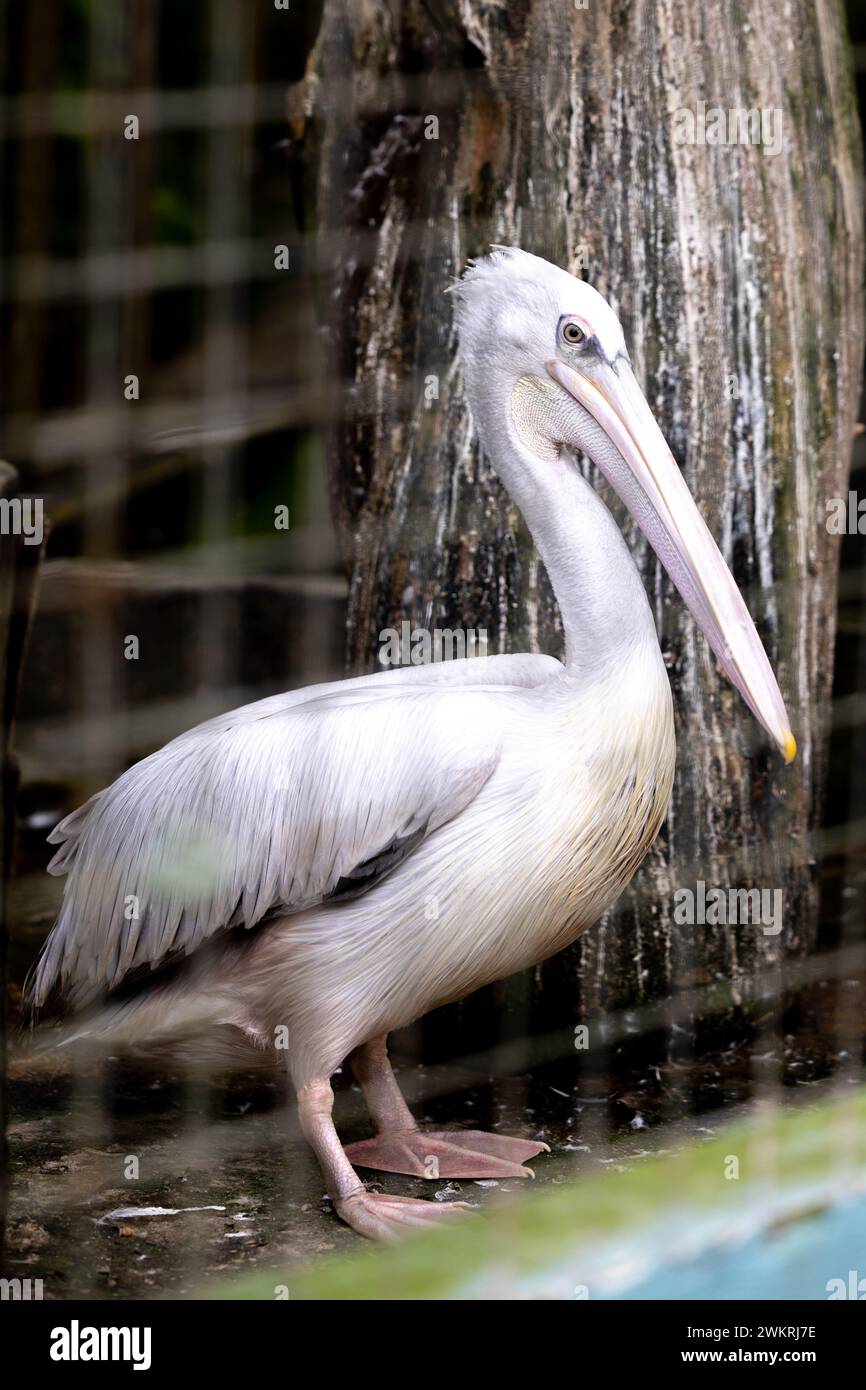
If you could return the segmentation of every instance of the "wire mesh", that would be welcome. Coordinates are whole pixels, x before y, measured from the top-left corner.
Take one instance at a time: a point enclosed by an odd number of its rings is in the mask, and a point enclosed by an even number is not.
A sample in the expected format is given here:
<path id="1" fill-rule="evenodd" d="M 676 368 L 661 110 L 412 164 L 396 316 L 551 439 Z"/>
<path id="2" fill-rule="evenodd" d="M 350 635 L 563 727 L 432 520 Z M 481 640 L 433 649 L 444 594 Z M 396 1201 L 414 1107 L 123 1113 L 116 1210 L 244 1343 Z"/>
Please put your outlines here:
<path id="1" fill-rule="evenodd" d="M 361 422 L 378 403 L 325 382 L 315 326 L 320 279 L 344 250 L 338 233 L 305 225 L 292 206 L 291 97 L 309 17 L 277 37 L 273 15 L 222 0 L 173 6 L 136 0 L 126 6 L 14 4 L 6 9 L 5 97 L 0 108 L 4 194 L 2 278 L 4 453 L 20 471 L 24 493 L 43 496 L 53 527 L 18 705 L 18 835 L 9 908 L 11 981 L 19 986 L 57 907 L 57 881 L 46 879 L 44 835 L 53 822 L 167 740 L 211 715 L 272 693 L 342 674 L 346 586 L 331 522 L 322 430 L 337 417 Z M 558 1146 L 554 1181 L 643 1153 L 648 1134 L 686 1116 L 692 1135 L 738 1101 L 778 1107 L 787 1089 L 862 1081 L 866 957 L 862 929 L 866 890 L 864 561 L 853 536 L 842 549 L 839 648 L 825 823 L 812 845 L 824 896 L 816 951 L 741 979 L 694 982 L 692 961 L 671 962 L 672 994 L 587 1020 L 598 1042 L 587 1055 L 575 1051 L 575 994 L 568 975 L 539 1000 L 528 975 L 408 1029 L 398 1042 L 403 1088 L 425 1117 L 532 1127 Z M 284 1079 L 237 1079 L 219 1086 L 195 1070 L 161 1079 L 86 1054 L 71 1075 L 17 1061 L 12 1250 L 22 1269 L 49 1257 L 58 1296 L 193 1290 L 204 1276 L 348 1245 L 347 1233 L 308 1226 L 321 1186 L 302 1146 Z M 173 1241 L 146 1241 L 110 1209 L 155 1204 L 198 1210 Z M 410 79 L 397 93 L 385 81 L 345 118 L 374 119 L 414 91 Z M 339 1103 L 349 1136 L 363 1132 L 359 1097 L 344 1077 Z M 843 1132 L 836 1149 L 840 1184 L 851 1169 L 851 1145 Z M 290 510 L 290 531 L 274 532 L 274 509 Z M 852 488 L 863 478 L 864 450 L 857 442 Z M 275 271 L 276 246 L 288 248 L 289 270 Z M 699 877 L 700 865 L 678 864 L 681 882 Z M 451 76 L 444 73 L 436 97 L 446 104 Z M 348 102 L 336 81 L 328 101 Z M 140 1182 L 123 1178 L 130 1157 Z"/>

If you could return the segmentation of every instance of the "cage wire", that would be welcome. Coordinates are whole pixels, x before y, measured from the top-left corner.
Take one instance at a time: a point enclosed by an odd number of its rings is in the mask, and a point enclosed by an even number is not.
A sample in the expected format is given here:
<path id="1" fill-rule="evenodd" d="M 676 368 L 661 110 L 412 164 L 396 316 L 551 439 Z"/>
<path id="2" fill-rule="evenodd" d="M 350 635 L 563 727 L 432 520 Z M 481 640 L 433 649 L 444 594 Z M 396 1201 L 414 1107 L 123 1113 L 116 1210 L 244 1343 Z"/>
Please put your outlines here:
<path id="1" fill-rule="evenodd" d="M 58 881 L 45 878 L 44 833 L 51 823 L 169 738 L 223 709 L 341 673 L 346 586 L 329 518 L 325 461 L 319 431 L 334 410 L 334 393 L 323 385 L 315 327 L 315 284 L 341 250 L 338 240 L 294 221 L 286 171 L 287 85 L 267 48 L 272 39 L 262 9 L 219 0 L 175 7 L 135 0 L 126 6 L 14 4 L 5 10 L 2 266 L 4 454 L 20 472 L 24 494 L 44 497 L 52 527 L 18 709 L 16 744 L 21 776 L 18 833 L 9 905 L 10 975 L 19 986 L 56 909 Z M 741 981 L 691 985 L 689 961 L 674 962 L 672 995 L 589 1021 L 601 1044 L 591 1059 L 576 1050 L 572 1025 L 538 1030 L 524 985 L 504 987 L 477 1006 L 485 1025 L 504 997 L 510 1005 L 482 1047 L 461 1045 L 461 1012 L 411 1030 L 400 1046 L 406 1097 L 436 1118 L 441 1098 L 461 1099 L 468 1116 L 537 1118 L 556 1107 L 551 1126 L 573 1158 L 574 1176 L 621 1153 L 611 1127 L 632 1111 L 637 1146 L 646 1110 L 659 1128 L 690 1112 L 697 1128 L 732 1098 L 778 1108 L 785 1089 L 829 1078 L 840 1088 L 862 1076 L 866 872 L 864 567 L 857 545 L 845 543 L 840 581 L 839 662 L 829 777 L 832 800 L 813 849 L 823 886 L 822 932 L 816 950 L 801 960 L 781 959 L 748 983 L 758 1023 L 709 1057 L 700 1051 L 695 1019 L 734 1016 Z M 88 1298 L 114 1287 L 163 1287 L 162 1255 L 143 1260 L 144 1274 L 117 1273 L 93 1205 L 125 1207 L 115 1159 L 131 1132 L 116 1060 L 83 1055 L 67 1092 L 51 1076 L 19 1072 L 25 1130 L 40 1099 L 51 1115 L 20 1161 L 63 1173 L 52 1195 L 40 1189 L 38 1222 L 70 1248 L 61 1283 Z M 252 1107 L 192 1068 L 174 1093 L 179 1120 L 138 1145 L 149 1191 L 173 1189 L 178 1207 L 222 1206 L 221 1222 L 236 1216 L 267 1166 L 269 1200 L 282 1209 L 316 1202 L 319 1180 L 295 1145 L 301 1142 L 285 1078 Z M 212 1225 L 191 1227 L 172 1265 L 169 1286 L 190 1288 L 214 1266 Z M 240 1219 L 231 1234 L 246 1250 L 231 1266 L 284 1251 L 286 1237 L 277 1218 L 251 1251 Z M 32 1218 L 32 1194 L 19 1161 L 12 1198 L 13 1230 Z M 339 1097 L 341 1123 L 360 1124 L 360 1098 L 346 1084 Z M 275 539 L 268 516 L 284 502 L 291 510 L 289 540 Z M 137 633 L 159 660 L 124 661 L 124 642 Z M 842 1133 L 836 1150 L 840 1185 L 850 1174 L 852 1136 Z M 337 408 L 360 416 L 375 403 L 346 393 Z M 277 243 L 289 245 L 290 270 L 274 274 Z M 647 1103 L 646 1076 L 665 1069 L 656 1097 Z M 400 96 L 383 85 L 377 94 L 383 109 Z M 124 138 L 130 115 L 140 123 L 136 140 Z M 852 487 L 865 472 L 860 441 Z M 123 395 L 130 375 L 138 379 L 138 396 Z M 758 1157 L 772 1182 L 774 1154 Z M 439 101 L 447 101 L 449 74 L 442 74 Z M 148 1092 L 135 1081 L 134 1105 Z"/>

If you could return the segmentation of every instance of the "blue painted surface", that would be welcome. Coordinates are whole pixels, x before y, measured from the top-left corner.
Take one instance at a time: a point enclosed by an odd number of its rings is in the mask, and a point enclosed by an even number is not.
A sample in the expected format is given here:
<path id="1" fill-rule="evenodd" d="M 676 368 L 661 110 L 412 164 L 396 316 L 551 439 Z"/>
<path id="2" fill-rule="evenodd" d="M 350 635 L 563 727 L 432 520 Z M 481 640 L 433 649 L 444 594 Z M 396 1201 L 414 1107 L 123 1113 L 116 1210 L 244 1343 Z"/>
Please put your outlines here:
<path id="1" fill-rule="evenodd" d="M 846 1298 L 866 1299 L 866 1197 L 855 1202 L 830 1208 L 773 1231 L 768 1231 L 741 1243 L 710 1247 L 695 1258 L 676 1265 L 656 1268 L 650 1277 L 607 1297 L 629 1300 L 659 1299 L 664 1300 L 763 1300 L 767 1299 L 826 1300 L 830 1297 L 829 1280 L 843 1280 Z"/>

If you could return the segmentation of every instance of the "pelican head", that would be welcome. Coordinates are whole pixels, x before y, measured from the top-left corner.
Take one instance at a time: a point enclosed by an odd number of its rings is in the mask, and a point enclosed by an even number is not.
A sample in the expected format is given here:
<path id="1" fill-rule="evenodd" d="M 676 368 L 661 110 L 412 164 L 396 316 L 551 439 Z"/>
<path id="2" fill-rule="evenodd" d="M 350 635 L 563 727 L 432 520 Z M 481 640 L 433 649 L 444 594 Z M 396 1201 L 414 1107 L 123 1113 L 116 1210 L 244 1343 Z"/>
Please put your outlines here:
<path id="1" fill-rule="evenodd" d="M 499 436 L 501 454 L 519 454 L 523 461 L 522 492 L 532 485 L 531 471 L 544 469 L 565 448 L 585 451 L 608 480 L 646 536 L 706 636 L 724 672 L 790 763 L 797 750 L 780 690 L 748 610 L 716 544 L 699 511 L 633 373 L 619 320 L 604 298 L 588 284 L 540 258 L 516 248 L 500 247 L 471 264 L 457 285 L 460 346 L 470 405 L 488 446 Z M 495 467 L 499 464 L 495 442 L 490 452 Z"/>

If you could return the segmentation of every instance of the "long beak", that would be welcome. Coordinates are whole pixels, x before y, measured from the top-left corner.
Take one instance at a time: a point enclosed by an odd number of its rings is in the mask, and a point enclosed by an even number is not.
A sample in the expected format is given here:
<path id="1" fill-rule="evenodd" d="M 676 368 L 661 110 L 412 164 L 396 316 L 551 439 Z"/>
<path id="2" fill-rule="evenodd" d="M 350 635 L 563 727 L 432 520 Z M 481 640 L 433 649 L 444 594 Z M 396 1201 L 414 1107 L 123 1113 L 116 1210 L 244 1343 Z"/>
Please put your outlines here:
<path id="1" fill-rule="evenodd" d="M 624 356 L 613 365 L 594 362 L 589 376 L 556 359 L 547 364 L 548 372 L 597 422 L 615 448 L 599 451 L 595 461 L 646 536 L 706 636 L 725 673 L 783 753 L 786 763 L 795 758 L 796 746 L 780 690 L 759 637 L 738 588 L 689 491 L 681 473 Z"/>

